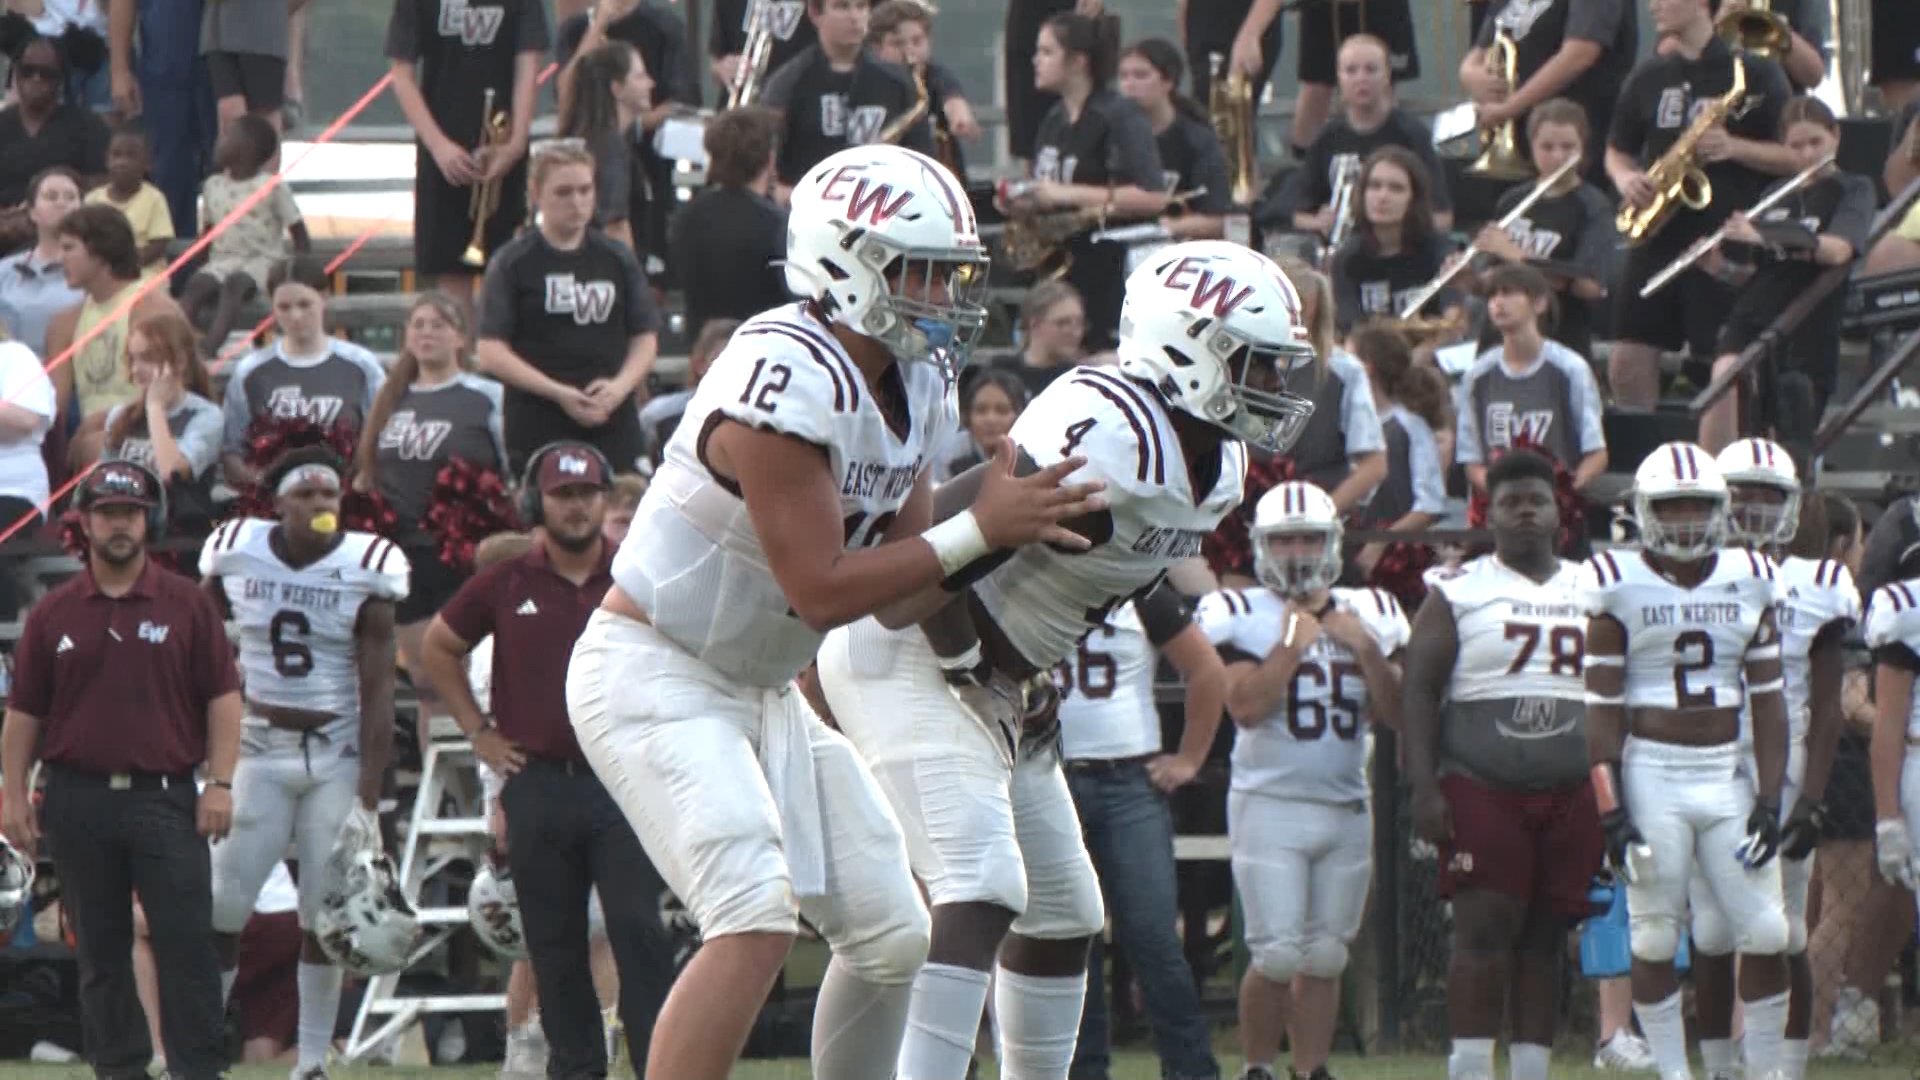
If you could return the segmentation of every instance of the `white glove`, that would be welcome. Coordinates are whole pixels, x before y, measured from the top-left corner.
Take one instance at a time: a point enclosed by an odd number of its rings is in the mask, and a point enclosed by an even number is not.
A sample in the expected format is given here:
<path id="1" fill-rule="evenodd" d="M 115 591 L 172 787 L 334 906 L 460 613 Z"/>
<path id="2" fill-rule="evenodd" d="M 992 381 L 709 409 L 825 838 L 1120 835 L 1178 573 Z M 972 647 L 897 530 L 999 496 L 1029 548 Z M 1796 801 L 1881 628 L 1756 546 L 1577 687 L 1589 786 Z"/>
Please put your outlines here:
<path id="1" fill-rule="evenodd" d="M 1914 850 L 1905 822 L 1895 819 L 1888 819 L 1877 822 L 1875 833 L 1875 852 L 1881 874 L 1891 883 L 1910 889 L 1915 889 Z"/>

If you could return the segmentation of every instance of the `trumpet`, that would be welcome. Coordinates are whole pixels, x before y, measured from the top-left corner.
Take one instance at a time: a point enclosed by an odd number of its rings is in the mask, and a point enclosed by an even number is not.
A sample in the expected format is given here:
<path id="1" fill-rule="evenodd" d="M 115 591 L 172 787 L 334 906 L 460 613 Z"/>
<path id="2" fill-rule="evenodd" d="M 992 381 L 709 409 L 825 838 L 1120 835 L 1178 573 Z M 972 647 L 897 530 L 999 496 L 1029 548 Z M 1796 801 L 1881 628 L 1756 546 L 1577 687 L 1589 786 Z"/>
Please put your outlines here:
<path id="1" fill-rule="evenodd" d="M 461 260 L 466 266 L 477 268 L 486 264 L 485 234 L 501 203 L 501 180 L 483 178 L 474 184 L 470 196 L 469 215 L 474 228 Z M 507 111 L 494 111 L 495 90 L 490 87 L 484 91 L 483 126 L 480 143 L 475 154 L 485 170 L 491 152 L 497 152 L 512 138 Z"/>
<path id="2" fill-rule="evenodd" d="M 1644 208 L 1636 208 L 1630 202 L 1623 205 L 1616 219 L 1616 226 L 1629 246 L 1639 246 L 1661 229 L 1682 204 L 1694 210 L 1705 209 L 1712 201 L 1711 184 L 1698 159 L 1698 143 L 1709 130 L 1722 124 L 1746 95 L 1745 63 L 1737 55 L 1733 60 L 1733 83 L 1725 94 L 1708 102 L 1698 113 L 1692 123 L 1646 173 L 1654 189 L 1653 200 Z"/>
<path id="3" fill-rule="evenodd" d="M 1791 48 L 1791 30 L 1786 18 L 1771 10 L 1771 0 L 1748 0 L 1746 6 L 1724 11 L 1716 21 L 1716 33 L 1737 51 L 1775 60 Z"/>
<path id="4" fill-rule="evenodd" d="M 1650 278 L 1640 291 L 1642 299 L 1651 296 L 1677 276 L 1723 243 L 1728 233 L 1728 226 L 1724 225 L 1712 233 L 1695 242 L 1683 254 Z M 1745 213 L 1750 220 L 1765 212 L 1787 196 L 1812 182 L 1819 174 L 1836 160 L 1836 155 L 1830 154 L 1767 194 Z"/>
<path id="5" fill-rule="evenodd" d="M 1483 148 L 1481 154 L 1467 169 L 1469 173 L 1494 179 L 1515 180 L 1530 178 L 1536 173 L 1525 153 L 1520 150 L 1517 119 L 1510 119 L 1502 123 L 1482 128 L 1480 132 Z M 1489 67 L 1502 77 L 1510 94 L 1518 88 L 1518 44 L 1511 32 L 1504 26 L 1498 28 L 1486 58 Z"/>
<path id="6" fill-rule="evenodd" d="M 744 44 L 741 57 L 728 87 L 727 109 L 733 109 L 753 104 L 763 89 L 774 41 L 774 12 L 771 0 L 751 0 L 746 19 Z"/>
<path id="7" fill-rule="evenodd" d="M 1460 258 L 1444 269 L 1430 281 L 1412 294 L 1403 305 L 1398 317 L 1401 321 L 1410 320 L 1429 302 L 1481 252 L 1477 241 L 1465 250 Z M 1522 218 L 1531 208 L 1548 195 L 1561 180 L 1578 168 L 1581 160 L 1580 155 L 1576 154 L 1551 173 L 1540 179 L 1529 193 L 1496 223 L 1496 227 L 1504 231 Z"/>
<path id="8" fill-rule="evenodd" d="M 1226 157 L 1231 201 L 1236 206 L 1251 206 L 1257 189 L 1255 113 L 1251 81 L 1239 70 L 1228 72 L 1226 58 L 1217 52 L 1209 55 L 1213 75 L 1210 83 L 1208 109 L 1211 125 L 1217 133 Z"/>

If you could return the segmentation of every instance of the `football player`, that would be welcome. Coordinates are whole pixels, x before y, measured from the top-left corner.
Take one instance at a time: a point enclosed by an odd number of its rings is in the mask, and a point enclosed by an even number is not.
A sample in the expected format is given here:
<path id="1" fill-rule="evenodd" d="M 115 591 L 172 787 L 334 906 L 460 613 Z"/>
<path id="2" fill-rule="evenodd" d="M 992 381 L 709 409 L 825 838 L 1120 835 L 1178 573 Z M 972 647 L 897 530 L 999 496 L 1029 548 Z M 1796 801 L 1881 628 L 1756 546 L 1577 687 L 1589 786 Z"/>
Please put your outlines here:
<path id="1" fill-rule="evenodd" d="M 314 932 L 329 881 L 324 869 L 350 817 L 360 814 L 363 831 L 377 837 L 374 819 L 392 743 L 396 604 L 407 596 L 410 566 L 397 545 L 373 534 L 339 529 L 343 468 L 328 449 L 316 446 L 290 450 L 268 469 L 261 482 L 273 492 L 278 520 L 235 519 L 215 528 L 200 552 L 199 573 L 236 630 L 246 707 L 239 765 L 234 777 L 235 805 L 245 805 L 228 839 L 212 848 L 213 926 L 222 963 L 223 992 L 230 993 L 237 976 L 237 941 L 264 883 L 292 845 L 300 862 L 300 923 L 307 932 L 297 973 L 299 1001 L 297 1080 L 325 1080 L 343 978 Z"/>
<path id="2" fill-rule="evenodd" d="M 1236 725 L 1228 819 L 1233 874 L 1242 902 L 1251 962 L 1240 988 L 1239 1026 L 1247 1080 L 1271 1080 L 1283 1034 L 1291 1034 L 1292 1075 L 1307 1080 L 1331 1080 L 1327 1069 L 1338 1005 L 1338 982 L 1364 914 L 1372 867 L 1371 791 L 1367 773 L 1371 723 L 1399 726 L 1400 658 L 1410 630 L 1397 600 L 1381 590 L 1333 588 L 1342 568 L 1342 527 L 1334 502 L 1321 488 L 1297 480 L 1272 487 L 1258 502 L 1251 531 L 1258 588 L 1223 591 L 1207 596 L 1199 610 L 1199 622 L 1228 665 L 1227 712 Z"/>
<path id="3" fill-rule="evenodd" d="M 1512 1080 L 1545 1080 L 1555 1033 L 1567 929 L 1590 912 L 1589 885 L 1604 856 L 1589 774 L 1582 674 L 1586 620 L 1574 593 L 1580 565 L 1556 558 L 1554 546 L 1559 527 L 1553 463 L 1537 453 L 1518 448 L 1501 454 L 1485 472 L 1495 552 L 1429 575 L 1431 590 L 1416 616 L 1407 653 L 1403 710 L 1405 756 L 1416 830 L 1440 850 L 1440 894 L 1452 902 L 1453 941 L 1448 980 L 1451 1080 L 1493 1080 L 1495 1042 L 1508 1014 L 1514 1025 L 1508 1060 Z"/>
<path id="4" fill-rule="evenodd" d="M 1102 505 L 1092 483 L 1060 485 L 1081 457 L 1017 478 L 1005 453 L 990 464 L 972 508 L 933 526 L 927 466 L 958 424 L 950 386 L 983 322 L 986 256 L 964 188 L 931 158 L 891 145 L 862 145 L 815 165 L 793 192 L 785 274 L 799 301 L 745 322 L 701 379 L 613 565 L 615 584 L 575 646 L 567 686 L 570 716 L 589 761 L 616 796 L 651 857 L 706 937 L 660 1012 L 645 1072 L 678 1080 L 720 1080 L 729 1075 L 804 917 L 835 950 L 815 1010 L 811 1055 L 816 1076 L 886 1080 L 898 1049 L 912 979 L 927 953 L 928 918 L 908 868 L 900 827 L 854 750 L 791 689 L 828 630 L 930 589 L 977 558 L 1038 539 L 1081 550 L 1087 542 L 1058 523 Z"/>
<path id="5" fill-rule="evenodd" d="M 971 591 L 914 632 L 894 633 L 871 621 L 829 635 L 818 658 L 821 684 L 838 723 L 866 756 L 907 830 L 914 871 L 926 883 L 933 911 L 932 951 L 916 982 L 898 1074 L 918 1080 L 962 1080 L 991 981 L 1004 1074 L 1028 1080 L 1065 1080 L 1083 1007 L 1089 942 L 1105 925 L 1102 898 L 1051 737 L 1050 707 L 1029 708 L 1016 688 L 1022 683 L 1052 697 L 1046 673 L 1119 606 L 1151 592 L 1172 564 L 1199 552 L 1201 540 L 1242 500 L 1248 441 L 1272 450 L 1286 447 L 1311 413 L 1311 403 L 1284 392 L 1281 372 L 1312 353 L 1294 289 L 1270 260 L 1237 244 L 1201 241 L 1172 245 L 1135 270 L 1126 283 L 1118 371 L 1081 367 L 1056 380 L 1023 411 L 1007 438 L 1023 460 L 1041 466 L 1086 457 L 1086 474 L 1104 481 L 1108 506 L 1074 526 L 1095 544 L 1086 552 L 1038 544 L 970 566 Z M 942 501 L 963 499 L 976 474 L 971 472 L 942 487 Z"/>
<path id="6" fill-rule="evenodd" d="M 1780 839 L 1780 803 L 1788 745 L 1773 563 L 1764 553 L 1726 546 L 1729 493 L 1711 455 L 1692 443 L 1676 442 L 1656 448 L 1637 468 L 1632 503 L 1641 538 L 1640 552 L 1603 551 L 1584 564 L 1577 589 L 1587 622 L 1584 676 L 1592 779 L 1611 868 L 1627 882 L 1635 1009 L 1663 1080 L 1690 1078 L 1679 989 L 1673 966 L 1686 912 L 1688 884 L 1696 865 L 1733 929 L 1734 947 L 1744 958 L 1738 982 L 1745 1007 L 1745 1060 L 1758 1076 L 1778 1067 L 1788 998 L 1785 953 L 1789 938 L 1776 855 Z M 1755 763 L 1752 777 L 1744 776 L 1739 732 L 1743 707 L 1750 718 Z"/>
<path id="7" fill-rule="evenodd" d="M 1786 1080 L 1804 1080 L 1813 1002 L 1812 974 L 1807 959 L 1807 902 L 1815 849 L 1826 823 L 1822 802 L 1839 735 L 1844 636 L 1859 617 L 1859 598 L 1849 569 L 1837 560 L 1793 556 L 1787 552 L 1799 528 L 1801 490 L 1794 464 L 1784 448 L 1766 439 L 1748 438 L 1729 444 L 1715 460 L 1730 492 L 1729 538 L 1776 559 L 1777 614 L 1784 676 L 1789 746 L 1782 796 L 1780 871 L 1789 930 L 1788 955 L 1790 993 L 1780 1071 Z M 1691 886 L 1693 966 L 1701 1055 L 1709 1080 L 1731 1080 L 1735 1070 L 1732 1033 L 1734 999 L 1733 930 L 1703 877 L 1696 872 Z M 1750 742 L 1750 727 L 1742 727 L 1743 742 Z"/>
<path id="8" fill-rule="evenodd" d="M 1915 677 L 1920 670 L 1920 578 L 1891 582 L 1874 591 L 1867 608 L 1865 637 L 1875 662 L 1874 685 L 1877 717 L 1870 748 L 1876 818 L 1875 850 L 1880 872 L 1891 883 L 1913 891 L 1920 882 L 1920 869 L 1912 838 L 1920 832 L 1920 722 L 1920 694 L 1916 694 Z"/>

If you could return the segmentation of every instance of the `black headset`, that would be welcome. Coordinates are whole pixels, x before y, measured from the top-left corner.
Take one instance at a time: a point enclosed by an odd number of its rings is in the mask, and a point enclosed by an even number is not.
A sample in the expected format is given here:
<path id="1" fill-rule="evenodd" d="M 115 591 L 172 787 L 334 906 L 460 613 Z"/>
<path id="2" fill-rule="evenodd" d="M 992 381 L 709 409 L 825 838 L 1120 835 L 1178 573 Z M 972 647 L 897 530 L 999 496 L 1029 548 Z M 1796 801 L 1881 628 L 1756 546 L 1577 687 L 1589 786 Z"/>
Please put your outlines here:
<path id="1" fill-rule="evenodd" d="M 588 455 L 598 463 L 601 469 L 602 487 L 610 486 L 614 473 L 608 458 L 596 447 L 591 444 L 575 440 L 558 440 L 546 444 L 535 450 L 528 460 L 521 478 L 518 509 L 523 525 L 528 528 L 538 527 L 544 524 L 543 501 L 538 485 L 539 470 L 544 459 L 551 454 L 566 451 Z"/>
<path id="2" fill-rule="evenodd" d="M 152 469 L 132 460 L 118 459 L 99 464 L 81 483 L 75 495 L 75 507 L 83 513 L 91 510 L 97 497 L 107 494 L 119 495 L 123 492 L 96 492 L 95 484 L 109 482 L 103 474 L 111 471 L 130 470 L 137 471 L 145 480 L 149 504 L 146 508 L 147 526 L 147 542 L 151 543 L 164 537 L 169 512 L 166 486 Z"/>

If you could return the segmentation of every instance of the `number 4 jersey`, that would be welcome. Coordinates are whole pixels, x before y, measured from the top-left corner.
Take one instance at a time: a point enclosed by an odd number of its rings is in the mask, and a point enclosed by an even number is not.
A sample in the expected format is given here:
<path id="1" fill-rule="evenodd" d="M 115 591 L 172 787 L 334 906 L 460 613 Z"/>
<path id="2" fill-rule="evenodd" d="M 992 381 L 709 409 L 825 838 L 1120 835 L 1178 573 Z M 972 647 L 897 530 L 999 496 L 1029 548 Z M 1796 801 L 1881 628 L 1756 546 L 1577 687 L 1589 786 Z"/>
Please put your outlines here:
<path id="1" fill-rule="evenodd" d="M 1231 788 L 1275 797 L 1325 803 L 1348 803 L 1368 798 L 1366 723 L 1370 709 L 1365 681 L 1353 654 L 1323 631 L 1303 655 L 1276 714 L 1250 728 L 1238 728 L 1231 760 Z M 1197 612 L 1198 623 L 1226 662 L 1262 662 L 1280 645 L 1286 626 L 1286 601 L 1270 589 L 1252 588 L 1216 592 L 1204 598 Z M 1397 600 L 1379 589 L 1331 589 L 1331 603 L 1357 617 L 1388 658 L 1403 650 L 1410 636 L 1409 624 Z"/>
<path id="2" fill-rule="evenodd" d="M 402 601 L 408 593 L 410 569 L 405 555 L 389 540 L 364 532 L 346 532 L 333 550 L 315 562 L 299 568 L 289 567 L 274 551 L 269 540 L 277 523 L 262 519 L 235 519 L 222 524 L 205 541 L 198 566 L 203 577 L 219 577 L 233 617 L 246 698 L 262 704 L 332 713 L 338 718 L 359 718 L 360 704 L 355 638 L 361 606 L 368 600 Z"/>
<path id="3" fill-rule="evenodd" d="M 1777 633 L 1768 630 L 1769 641 L 1756 641 L 1765 613 L 1776 604 L 1776 567 L 1766 555 L 1743 548 L 1723 548 L 1704 579 L 1688 589 L 1657 572 L 1640 552 L 1602 551 L 1582 565 L 1578 588 L 1579 603 L 1587 616 L 1611 616 L 1624 628 L 1626 639 L 1625 697 L 1628 709 L 1738 709 L 1746 707 L 1745 660 L 1750 645 L 1777 644 Z"/>

